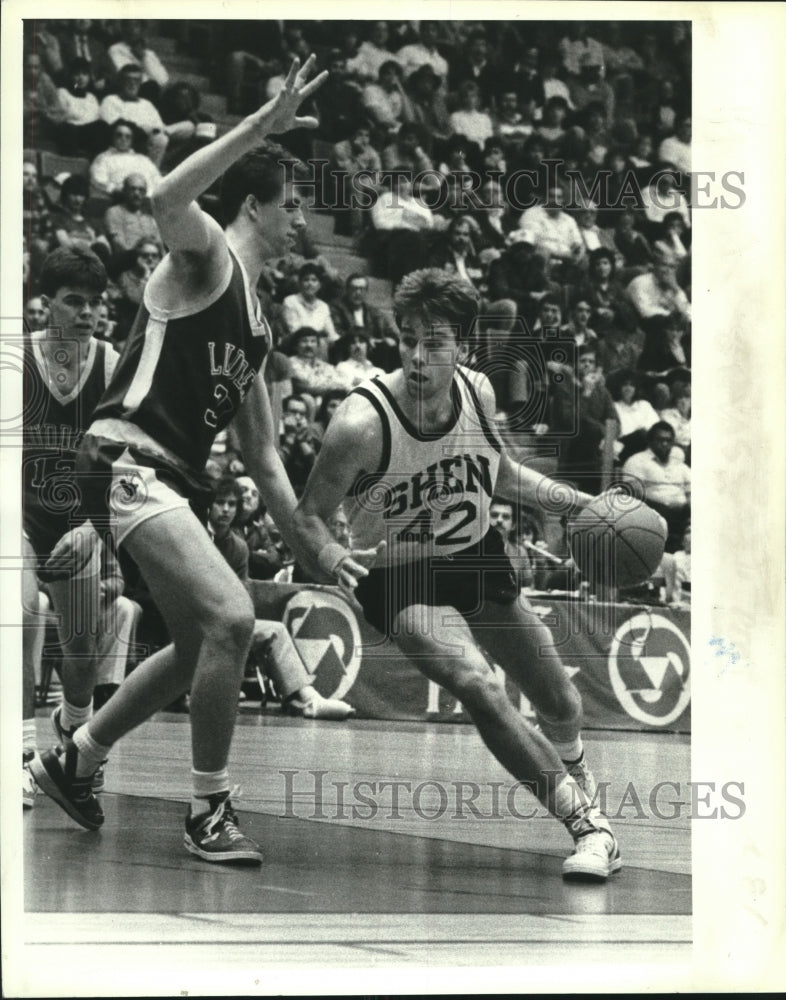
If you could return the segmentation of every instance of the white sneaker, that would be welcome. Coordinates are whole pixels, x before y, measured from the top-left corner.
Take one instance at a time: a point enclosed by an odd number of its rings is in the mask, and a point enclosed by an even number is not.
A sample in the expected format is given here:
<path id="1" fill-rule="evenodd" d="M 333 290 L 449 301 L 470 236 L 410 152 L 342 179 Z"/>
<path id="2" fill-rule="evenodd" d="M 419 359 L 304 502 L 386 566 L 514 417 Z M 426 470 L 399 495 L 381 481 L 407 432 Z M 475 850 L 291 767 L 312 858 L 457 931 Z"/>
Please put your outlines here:
<path id="1" fill-rule="evenodd" d="M 616 840 L 610 830 L 598 829 L 583 836 L 576 841 L 573 853 L 564 861 L 562 871 L 564 879 L 603 881 L 623 866 Z"/>
<path id="2" fill-rule="evenodd" d="M 38 792 L 37 786 L 32 775 L 27 767 L 23 765 L 22 778 L 22 799 L 23 809 L 29 809 L 34 807 L 35 803 L 35 799 Z"/>
<path id="3" fill-rule="evenodd" d="M 355 708 L 339 699 L 328 699 L 316 692 L 306 700 L 299 698 L 291 698 L 282 705 L 283 710 L 289 714 L 298 715 L 305 718 L 343 721 L 356 713 Z"/>

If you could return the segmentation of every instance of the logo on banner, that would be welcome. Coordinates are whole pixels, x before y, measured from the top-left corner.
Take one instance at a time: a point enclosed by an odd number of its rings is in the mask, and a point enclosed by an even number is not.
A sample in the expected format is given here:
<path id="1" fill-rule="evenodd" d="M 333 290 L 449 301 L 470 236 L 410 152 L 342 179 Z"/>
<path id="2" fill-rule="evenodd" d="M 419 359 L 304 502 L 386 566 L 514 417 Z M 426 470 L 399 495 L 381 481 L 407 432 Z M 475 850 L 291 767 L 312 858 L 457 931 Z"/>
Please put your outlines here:
<path id="1" fill-rule="evenodd" d="M 353 609 L 341 598 L 326 591 L 304 590 L 294 594 L 284 609 L 283 621 L 293 638 L 296 647 L 318 691 L 325 697 L 341 698 L 350 690 L 356 679 L 362 660 L 360 632 Z"/>
<path id="2" fill-rule="evenodd" d="M 616 631 L 610 647 L 608 664 L 611 686 L 620 704 L 632 718 L 652 726 L 666 726 L 680 717 L 690 703 L 690 650 L 687 640 L 679 628 L 664 616 L 648 612 L 640 612 L 629 619 Z"/>

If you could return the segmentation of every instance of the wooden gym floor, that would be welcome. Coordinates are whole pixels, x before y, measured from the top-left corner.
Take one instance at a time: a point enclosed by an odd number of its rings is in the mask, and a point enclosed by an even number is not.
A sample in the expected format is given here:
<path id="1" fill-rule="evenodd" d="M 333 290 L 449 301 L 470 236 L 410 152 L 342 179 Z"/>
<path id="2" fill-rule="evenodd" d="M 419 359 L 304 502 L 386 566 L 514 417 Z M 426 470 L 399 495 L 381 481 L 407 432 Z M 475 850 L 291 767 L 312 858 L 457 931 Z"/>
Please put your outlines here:
<path id="1" fill-rule="evenodd" d="M 25 950 L 41 975 L 86 948 L 92 970 L 115 974 L 125 961 L 133 971 L 143 953 L 169 975 L 187 977 L 201 960 L 223 970 L 290 968 L 353 969 L 418 966 L 536 966 L 548 962 L 688 962 L 691 936 L 690 828 L 688 818 L 658 819 L 649 794 L 659 781 L 675 782 L 679 790 L 659 799 L 662 815 L 687 796 L 689 738 L 664 734 L 586 733 L 585 744 L 596 779 L 609 781 L 608 806 L 625 866 L 603 885 L 563 884 L 559 867 L 571 844 L 564 830 L 550 818 L 519 819 L 537 804 L 497 766 L 470 725 L 363 721 L 313 722 L 243 709 L 235 735 L 230 774 L 243 790 L 236 802 L 244 830 L 261 842 L 267 858 L 261 869 L 210 865 L 183 850 L 182 831 L 189 786 L 189 730 L 187 717 L 161 714 L 115 747 L 106 771 L 105 824 L 99 833 L 85 832 L 43 795 L 23 817 Z M 39 717 L 39 746 L 52 742 L 49 720 Z M 256 978 L 246 990 L 265 991 L 273 980 Z M 385 782 L 402 781 L 396 806 Z M 113 983 L 114 995 L 126 995 L 122 981 Z"/>

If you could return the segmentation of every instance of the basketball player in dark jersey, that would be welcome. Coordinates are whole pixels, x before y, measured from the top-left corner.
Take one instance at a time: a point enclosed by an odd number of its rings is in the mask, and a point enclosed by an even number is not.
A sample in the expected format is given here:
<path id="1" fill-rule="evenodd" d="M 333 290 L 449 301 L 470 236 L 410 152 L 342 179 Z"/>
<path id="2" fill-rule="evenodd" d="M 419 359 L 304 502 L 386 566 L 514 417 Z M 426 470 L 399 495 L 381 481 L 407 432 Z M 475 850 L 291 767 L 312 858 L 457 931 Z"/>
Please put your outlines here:
<path id="1" fill-rule="evenodd" d="M 188 502 L 206 512 L 209 493 L 201 476 L 216 434 L 234 420 L 248 470 L 259 486 L 268 509 L 295 552 L 302 550 L 289 531 L 296 502 L 276 449 L 277 438 L 260 369 L 270 345 L 270 331 L 260 311 L 255 289 L 265 260 L 288 252 L 305 221 L 282 161 L 283 149 L 259 147 L 266 136 L 318 124 L 315 118 L 297 116 L 298 105 L 319 87 L 327 73 L 310 80 L 314 56 L 302 66 L 295 60 L 278 95 L 220 139 L 194 153 L 164 178 L 152 195 L 153 212 L 169 252 L 152 276 L 114 377 L 98 408 L 80 454 L 80 485 L 90 499 L 90 518 L 98 531 L 109 523 L 115 543 L 124 545 L 141 570 L 174 642 L 142 663 L 87 725 L 78 728 L 64 754 L 51 751 L 34 759 L 30 767 L 41 788 L 85 828 L 98 829 L 105 817 L 90 789 L 90 775 L 117 740 L 190 688 L 193 793 L 186 821 L 185 847 L 207 861 L 260 863 L 262 856 L 258 843 L 241 833 L 229 797 L 228 755 L 236 717 L 239 692 L 255 619 L 249 595 L 218 551 Z M 220 178 L 225 230 L 199 208 L 195 199 Z"/>
<path id="2" fill-rule="evenodd" d="M 59 737 L 62 729 L 71 730 L 89 719 L 98 665 L 98 621 L 108 609 L 101 586 L 101 553 L 94 531 L 77 527 L 82 519 L 74 481 L 77 450 L 114 369 L 117 356 L 111 345 L 93 338 L 108 277 L 98 256 L 86 250 L 59 248 L 45 258 L 40 279 L 41 297 L 49 316 L 46 330 L 32 334 L 24 347 L 23 374 L 24 423 L 23 444 L 23 582 L 25 626 L 23 633 L 23 759 L 31 760 L 35 746 L 35 666 L 39 580 L 47 584 L 53 612 L 58 616 L 58 635 L 63 655 L 61 674 L 63 688 L 62 703 L 54 710 L 53 721 Z M 75 573 L 59 561 L 62 546 L 81 550 Z M 28 780 L 23 785 L 23 804 L 32 805 L 34 792 Z"/>
<path id="3" fill-rule="evenodd" d="M 564 877 L 603 880 L 622 866 L 615 838 L 593 800 L 596 786 L 582 755 L 580 696 L 559 659 L 550 632 L 520 599 L 515 575 L 498 533 L 489 526 L 489 506 L 495 494 L 532 506 L 542 504 L 556 483 L 510 460 L 494 428 L 495 399 L 487 378 L 462 366 L 478 307 L 477 294 L 465 282 L 443 270 L 429 269 L 412 273 L 402 281 L 394 301 L 400 328 L 401 370 L 375 379 L 354 390 L 333 417 L 295 518 L 322 546 L 319 563 L 345 590 L 353 589 L 368 621 L 391 638 L 426 676 L 453 694 L 465 706 L 489 749 L 515 778 L 529 785 L 550 813 L 562 821 L 576 844 L 563 866 Z M 328 535 L 323 522 L 347 495 L 353 504 L 350 519 L 353 541 L 361 549 L 381 548 L 378 564 L 367 573 Z M 515 709 L 479 647 L 483 647 L 513 678 L 537 709 L 540 733 Z M 573 494 L 576 509 L 591 501 L 587 494 Z"/>

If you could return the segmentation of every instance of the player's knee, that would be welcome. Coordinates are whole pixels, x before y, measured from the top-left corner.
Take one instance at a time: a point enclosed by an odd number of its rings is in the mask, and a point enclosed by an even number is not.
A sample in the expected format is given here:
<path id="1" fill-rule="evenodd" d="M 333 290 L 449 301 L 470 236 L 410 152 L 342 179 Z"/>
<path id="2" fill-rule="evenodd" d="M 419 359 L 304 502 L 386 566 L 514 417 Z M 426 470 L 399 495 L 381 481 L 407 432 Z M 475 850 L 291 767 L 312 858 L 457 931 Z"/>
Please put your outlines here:
<path id="1" fill-rule="evenodd" d="M 235 649 L 242 653 L 247 650 L 250 644 L 254 627 L 254 617 L 253 608 L 250 598 L 244 592 L 243 597 L 233 598 L 222 603 L 215 611 L 207 624 L 206 629 L 209 635 L 225 649 Z"/>
<path id="2" fill-rule="evenodd" d="M 553 685 L 545 694 L 538 706 L 538 711 L 554 722 L 563 722 L 572 726 L 580 722 L 582 715 L 582 701 L 581 696 L 573 681 L 565 677 L 562 683 Z"/>
<path id="3" fill-rule="evenodd" d="M 464 706 L 471 710 L 475 708 L 489 709 L 506 697 L 503 681 L 483 663 L 483 667 L 466 669 L 460 673 L 456 680 L 454 693 Z"/>

